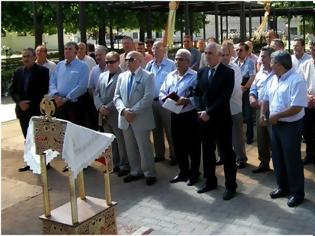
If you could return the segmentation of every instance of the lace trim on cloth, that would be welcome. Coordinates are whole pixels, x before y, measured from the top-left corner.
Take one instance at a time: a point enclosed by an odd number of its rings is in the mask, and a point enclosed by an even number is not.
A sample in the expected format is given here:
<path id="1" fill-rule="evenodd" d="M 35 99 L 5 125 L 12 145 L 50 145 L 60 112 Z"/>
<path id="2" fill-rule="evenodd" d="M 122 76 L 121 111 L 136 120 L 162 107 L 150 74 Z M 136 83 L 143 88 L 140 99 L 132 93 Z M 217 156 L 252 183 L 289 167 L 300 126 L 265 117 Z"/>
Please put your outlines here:
<path id="1" fill-rule="evenodd" d="M 88 166 L 104 152 L 111 144 L 115 137 L 113 134 L 107 133 L 102 133 L 83 127 L 62 119 L 57 119 L 57 120 L 66 122 L 67 124 L 63 146 L 62 157 L 68 165 L 72 172 L 71 177 L 75 179 L 80 171 Z M 36 174 L 41 174 L 40 165 L 40 156 L 36 154 L 35 146 L 34 133 L 34 127 L 33 116 L 30 121 L 28 129 L 27 134 L 24 151 L 24 161 L 29 165 L 31 170 Z M 56 157 L 58 156 L 59 152 L 50 149 L 45 151 L 46 157 L 46 163 L 48 163 Z"/>

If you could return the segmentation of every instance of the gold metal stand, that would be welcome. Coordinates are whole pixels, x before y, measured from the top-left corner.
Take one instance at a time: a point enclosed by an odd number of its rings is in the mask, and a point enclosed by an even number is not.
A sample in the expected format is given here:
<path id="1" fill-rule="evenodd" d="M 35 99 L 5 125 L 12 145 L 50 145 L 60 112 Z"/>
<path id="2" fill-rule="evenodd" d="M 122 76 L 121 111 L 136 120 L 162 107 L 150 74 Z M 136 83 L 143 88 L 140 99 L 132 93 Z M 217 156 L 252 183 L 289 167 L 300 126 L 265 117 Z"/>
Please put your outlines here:
<path id="1" fill-rule="evenodd" d="M 43 193 L 44 211 L 45 216 L 48 217 L 51 215 L 50 201 L 49 197 L 48 186 L 47 176 L 46 163 L 46 159 L 45 155 L 41 154 L 40 156 L 40 160 L 41 176 L 42 189 Z"/>

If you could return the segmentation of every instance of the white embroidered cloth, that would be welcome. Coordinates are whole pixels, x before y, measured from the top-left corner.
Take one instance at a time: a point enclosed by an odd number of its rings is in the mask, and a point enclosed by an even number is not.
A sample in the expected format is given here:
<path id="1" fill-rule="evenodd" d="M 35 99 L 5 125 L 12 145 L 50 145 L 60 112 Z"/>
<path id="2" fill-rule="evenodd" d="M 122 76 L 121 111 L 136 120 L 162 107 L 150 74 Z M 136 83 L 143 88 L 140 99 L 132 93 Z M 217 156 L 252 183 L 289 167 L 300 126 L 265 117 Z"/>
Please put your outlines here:
<path id="1" fill-rule="evenodd" d="M 103 133 L 92 130 L 75 124 L 65 120 L 59 119 L 55 120 L 63 121 L 67 123 L 64 140 L 63 146 L 62 157 L 71 169 L 72 173 L 72 178 L 76 178 L 78 174 L 82 169 L 86 167 L 93 161 L 99 157 L 111 144 L 115 137 L 113 134 L 107 133 Z M 24 152 L 24 161 L 29 165 L 31 170 L 36 174 L 41 174 L 40 165 L 40 156 L 36 154 L 35 146 L 34 133 L 34 125 L 33 118 L 40 118 L 38 117 L 32 117 L 29 124 L 25 145 Z M 46 163 L 48 163 L 56 157 L 58 156 L 59 152 L 50 150 L 46 150 Z"/>

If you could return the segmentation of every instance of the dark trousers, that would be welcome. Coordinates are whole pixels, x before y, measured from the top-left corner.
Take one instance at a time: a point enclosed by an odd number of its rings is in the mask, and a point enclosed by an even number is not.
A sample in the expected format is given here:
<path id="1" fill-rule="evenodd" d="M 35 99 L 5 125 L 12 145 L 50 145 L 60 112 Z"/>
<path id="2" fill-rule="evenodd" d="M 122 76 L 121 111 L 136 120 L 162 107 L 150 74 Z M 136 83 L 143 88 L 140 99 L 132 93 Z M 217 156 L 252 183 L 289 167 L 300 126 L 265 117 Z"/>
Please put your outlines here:
<path id="1" fill-rule="evenodd" d="M 32 116 L 33 115 L 28 114 L 30 115 L 26 115 L 21 117 L 19 117 L 20 128 L 21 127 L 24 138 L 25 139 L 26 139 L 28 126 L 29 126 L 29 122 Z"/>
<path id="2" fill-rule="evenodd" d="M 74 102 L 68 101 L 60 107 L 56 109 L 56 111 L 55 116 L 58 118 L 63 119 L 82 126 L 84 125 L 84 120 L 81 114 L 84 110 L 84 107 L 80 107 L 80 106 L 79 102 Z"/>
<path id="3" fill-rule="evenodd" d="M 249 97 L 249 90 L 248 90 L 244 92 L 242 96 L 242 106 L 243 118 L 247 126 L 246 133 L 247 142 L 252 141 L 254 137 L 254 132 L 253 128 L 254 122 L 254 114 L 255 110 L 250 106 Z"/>
<path id="4" fill-rule="evenodd" d="M 192 178 L 200 176 L 199 170 L 200 164 L 200 154 L 201 150 L 198 121 L 198 115 L 196 109 L 188 112 L 178 114 L 172 113 L 171 116 L 171 131 L 174 145 L 174 149 L 180 170 L 180 174 Z M 188 164 L 190 160 L 190 165 Z"/>
<path id="5" fill-rule="evenodd" d="M 305 115 L 303 119 L 303 135 L 305 139 L 306 143 L 306 157 L 312 159 L 310 160 L 315 160 L 315 108 L 313 109 L 311 109 L 305 108 Z"/>
<path id="6" fill-rule="evenodd" d="M 208 122 L 204 122 L 200 121 L 201 130 L 202 138 L 203 158 L 204 176 L 207 180 L 207 184 L 212 185 L 217 185 L 217 179 L 215 175 L 216 163 L 216 158 L 215 154 L 216 144 L 220 153 L 221 160 L 223 161 L 225 177 L 225 183 L 226 189 L 233 191 L 237 188 L 236 179 L 236 173 L 237 169 L 236 164 L 236 157 L 232 147 L 232 121 L 228 120 L 225 122 L 221 120 L 215 121 L 210 119 Z"/>
<path id="7" fill-rule="evenodd" d="M 301 147 L 302 125 L 302 119 L 294 122 L 279 122 L 275 125 L 272 126 L 272 137 L 271 141 L 272 147 L 272 159 L 275 171 L 277 182 L 278 187 L 284 190 L 288 191 L 293 195 L 297 196 L 304 197 L 304 179 L 303 164 L 301 158 Z"/>

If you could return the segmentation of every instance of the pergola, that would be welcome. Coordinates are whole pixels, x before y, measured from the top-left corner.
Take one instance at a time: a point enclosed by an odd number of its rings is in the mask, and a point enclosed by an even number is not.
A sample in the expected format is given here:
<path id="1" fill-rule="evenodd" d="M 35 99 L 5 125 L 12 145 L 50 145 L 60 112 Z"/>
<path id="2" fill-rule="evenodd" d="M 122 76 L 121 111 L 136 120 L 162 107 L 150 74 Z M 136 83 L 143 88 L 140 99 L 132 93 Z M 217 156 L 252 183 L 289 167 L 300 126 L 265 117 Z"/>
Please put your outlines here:
<path id="1" fill-rule="evenodd" d="M 248 18 L 249 26 L 249 39 L 252 35 L 252 17 L 260 17 L 264 16 L 265 11 L 263 3 L 250 1 L 245 2 L 229 1 L 179 1 L 179 6 L 177 10 L 178 15 L 183 18 L 185 25 L 184 33 L 191 34 L 190 19 L 191 19 L 190 12 L 198 12 L 215 16 L 215 38 L 223 40 L 223 29 L 224 27 L 227 35 L 228 33 L 228 16 L 236 16 L 240 17 L 240 41 L 246 41 L 246 18 Z M 151 17 L 150 15 L 152 11 L 169 11 L 169 1 L 128 1 L 120 2 L 110 1 L 106 3 L 107 7 L 112 8 L 123 8 L 131 10 L 143 10 L 146 17 L 146 29 L 148 37 L 152 37 L 151 21 Z M 288 28 L 290 28 L 290 16 L 301 15 L 303 20 L 303 26 L 304 30 L 303 34 L 305 39 L 305 16 L 312 16 L 315 25 L 315 11 L 314 7 L 292 8 L 273 8 L 271 7 L 269 21 L 269 26 L 277 32 L 277 17 L 282 16 L 288 16 Z M 289 47 L 290 50 L 290 30 L 288 33 Z M 226 17 L 225 24 L 225 28 L 223 25 L 223 18 Z M 203 34 L 205 39 L 205 26 Z M 219 33 L 219 23 L 221 27 Z"/>

